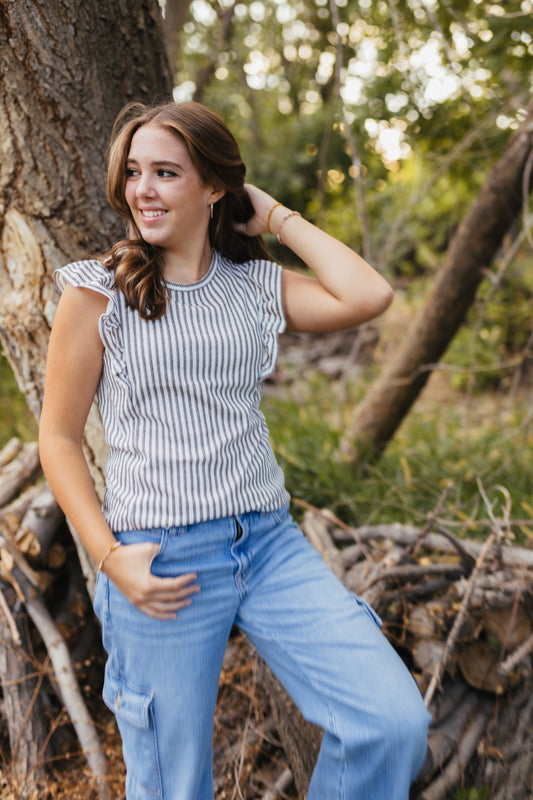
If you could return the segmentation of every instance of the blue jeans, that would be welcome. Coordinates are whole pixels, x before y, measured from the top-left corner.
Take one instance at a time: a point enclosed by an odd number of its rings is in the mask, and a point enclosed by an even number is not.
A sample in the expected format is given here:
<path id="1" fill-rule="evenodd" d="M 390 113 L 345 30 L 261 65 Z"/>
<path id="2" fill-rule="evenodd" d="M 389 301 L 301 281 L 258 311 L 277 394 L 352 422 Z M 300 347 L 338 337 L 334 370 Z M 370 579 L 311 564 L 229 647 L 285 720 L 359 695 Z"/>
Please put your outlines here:
<path id="1" fill-rule="evenodd" d="M 94 607 L 102 625 L 104 646 L 108 654 L 103 691 L 104 700 L 117 717 L 127 771 L 126 800 L 213 800 L 212 750 L 213 722 L 219 677 L 226 644 L 233 625 L 238 625 L 296 702 L 305 718 L 325 729 L 321 747 L 308 792 L 308 800 L 407 800 L 410 786 L 424 760 L 429 718 L 413 678 L 381 632 L 379 620 L 368 605 L 346 590 L 303 536 L 285 508 L 277 512 L 250 513 L 184 527 L 124 532 L 116 536 L 125 544 L 148 541 L 161 542 L 151 570 L 161 577 L 196 571 L 201 589 L 188 608 L 178 611 L 177 619 L 161 621 L 149 617 L 132 605 L 103 573 L 98 576 Z"/>

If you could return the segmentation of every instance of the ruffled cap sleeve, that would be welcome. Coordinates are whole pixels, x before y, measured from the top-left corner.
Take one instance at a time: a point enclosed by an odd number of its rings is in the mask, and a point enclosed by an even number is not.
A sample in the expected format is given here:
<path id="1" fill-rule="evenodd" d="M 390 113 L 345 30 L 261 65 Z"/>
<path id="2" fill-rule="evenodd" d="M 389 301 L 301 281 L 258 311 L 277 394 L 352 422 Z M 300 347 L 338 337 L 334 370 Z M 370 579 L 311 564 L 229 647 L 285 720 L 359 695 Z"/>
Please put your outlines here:
<path id="1" fill-rule="evenodd" d="M 104 295 L 108 300 L 106 311 L 99 317 L 99 333 L 105 348 L 104 361 L 112 373 L 122 373 L 125 369 L 123 336 L 120 312 L 119 292 L 113 288 L 114 284 L 114 275 L 103 267 L 98 260 L 87 260 L 72 263 L 62 268 L 55 270 L 53 274 L 54 282 L 60 293 L 64 291 L 66 285 L 70 284 L 77 288 L 86 288 Z"/>
<path id="2" fill-rule="evenodd" d="M 86 260 L 82 261 L 74 262 L 54 271 L 53 276 L 54 282 L 60 293 L 62 293 L 68 283 L 77 288 L 86 288 L 99 292 L 112 301 L 115 297 L 116 293 L 113 288 L 114 278 L 113 274 L 104 268 L 100 262 L 96 260 Z"/>

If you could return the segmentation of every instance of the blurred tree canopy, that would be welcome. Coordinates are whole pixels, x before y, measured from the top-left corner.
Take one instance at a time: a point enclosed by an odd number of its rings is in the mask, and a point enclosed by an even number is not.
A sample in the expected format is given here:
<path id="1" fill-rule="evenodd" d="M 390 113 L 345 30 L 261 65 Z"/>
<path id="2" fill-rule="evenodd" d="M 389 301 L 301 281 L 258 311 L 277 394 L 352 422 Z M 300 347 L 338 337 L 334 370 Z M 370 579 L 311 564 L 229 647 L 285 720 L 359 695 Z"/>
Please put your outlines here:
<path id="1" fill-rule="evenodd" d="M 197 99 L 216 109 L 231 126 L 242 147 L 250 178 L 361 250 L 380 267 L 391 271 L 398 278 L 434 270 L 455 228 L 514 129 L 524 120 L 533 78 L 533 0 L 405 0 L 218 0 L 192 0 L 176 44 L 175 99 Z"/>

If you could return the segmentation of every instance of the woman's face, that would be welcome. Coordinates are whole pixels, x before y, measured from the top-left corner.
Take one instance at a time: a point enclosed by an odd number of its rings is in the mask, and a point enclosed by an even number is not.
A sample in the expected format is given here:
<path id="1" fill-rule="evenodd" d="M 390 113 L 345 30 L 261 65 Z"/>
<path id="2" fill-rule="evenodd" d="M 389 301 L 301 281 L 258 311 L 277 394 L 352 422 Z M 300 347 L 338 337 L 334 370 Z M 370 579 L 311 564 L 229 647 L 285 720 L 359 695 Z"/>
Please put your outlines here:
<path id="1" fill-rule="evenodd" d="M 174 134 L 162 127 L 150 123 L 140 127 L 133 137 L 127 161 L 125 197 L 134 220 L 144 240 L 171 252 L 186 252 L 189 241 L 200 236 L 205 239 L 209 222 L 210 207 L 221 195 L 202 182 L 198 173 L 183 142 Z"/>

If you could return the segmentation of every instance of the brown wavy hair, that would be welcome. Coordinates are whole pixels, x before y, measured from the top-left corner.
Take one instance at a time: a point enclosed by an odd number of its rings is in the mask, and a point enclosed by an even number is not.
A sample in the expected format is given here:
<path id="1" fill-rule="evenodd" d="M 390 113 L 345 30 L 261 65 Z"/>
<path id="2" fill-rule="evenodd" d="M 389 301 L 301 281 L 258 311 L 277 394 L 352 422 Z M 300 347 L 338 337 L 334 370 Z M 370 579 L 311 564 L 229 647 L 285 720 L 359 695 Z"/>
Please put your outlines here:
<path id="1" fill-rule="evenodd" d="M 126 165 L 133 136 L 140 127 L 149 123 L 156 124 L 176 135 L 184 144 L 202 181 L 216 190 L 225 190 L 225 194 L 213 207 L 213 218 L 209 223 L 209 238 L 211 246 L 239 264 L 250 259 L 269 257 L 261 236 L 248 237 L 235 231 L 234 222 L 246 222 L 254 215 L 253 207 L 244 187 L 246 169 L 235 138 L 218 115 L 198 102 L 191 101 L 178 103 L 172 102 L 150 106 L 135 102 L 129 104 L 119 113 L 112 132 L 108 163 L 107 197 L 112 209 L 128 221 L 126 238 L 116 243 L 103 257 L 104 267 L 115 272 L 115 287 L 124 293 L 128 305 L 146 319 L 158 319 L 166 311 L 167 289 L 163 277 L 164 250 L 151 245 L 143 239 L 134 221 L 125 197 L 127 172 Z"/>

